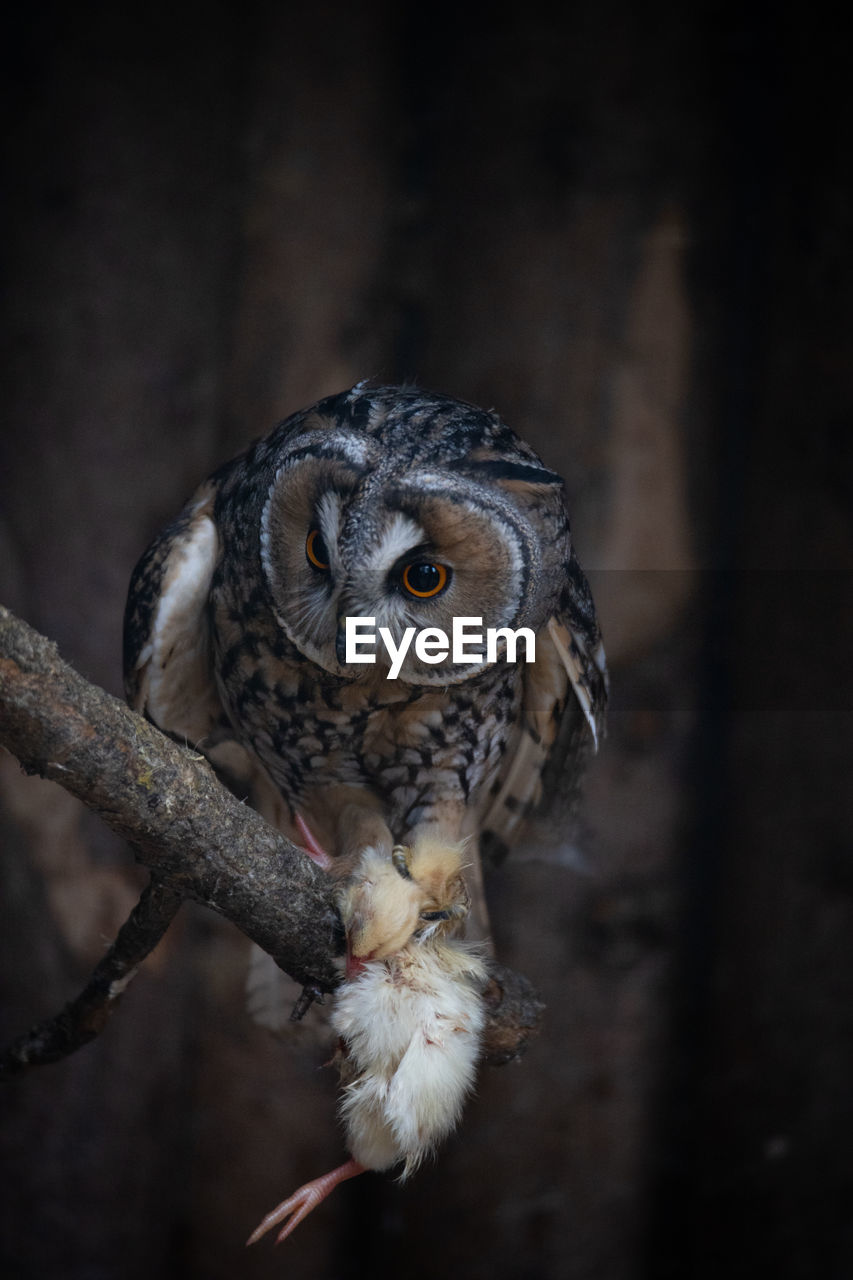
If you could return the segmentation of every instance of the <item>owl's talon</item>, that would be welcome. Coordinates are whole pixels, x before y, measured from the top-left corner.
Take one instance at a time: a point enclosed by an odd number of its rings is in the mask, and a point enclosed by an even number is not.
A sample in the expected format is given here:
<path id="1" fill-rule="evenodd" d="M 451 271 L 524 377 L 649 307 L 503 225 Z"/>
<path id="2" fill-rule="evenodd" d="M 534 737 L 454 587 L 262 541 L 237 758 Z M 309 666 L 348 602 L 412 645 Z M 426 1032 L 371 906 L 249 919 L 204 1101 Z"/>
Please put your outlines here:
<path id="1" fill-rule="evenodd" d="M 298 1022 L 303 1019 L 313 1004 L 323 1005 L 325 1002 L 323 993 L 319 987 L 312 985 L 304 985 L 295 1003 L 290 1015 L 290 1022 Z"/>

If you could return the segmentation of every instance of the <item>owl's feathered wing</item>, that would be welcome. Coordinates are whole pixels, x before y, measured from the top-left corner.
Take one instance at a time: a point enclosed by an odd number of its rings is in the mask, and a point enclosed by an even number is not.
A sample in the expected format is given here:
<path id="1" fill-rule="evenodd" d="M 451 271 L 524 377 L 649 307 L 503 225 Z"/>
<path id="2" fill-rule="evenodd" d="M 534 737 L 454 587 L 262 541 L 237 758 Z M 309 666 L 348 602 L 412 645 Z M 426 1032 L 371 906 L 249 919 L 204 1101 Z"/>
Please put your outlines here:
<path id="1" fill-rule="evenodd" d="M 608 677 L 603 644 L 588 583 L 573 553 L 558 611 L 536 635 L 536 660 L 525 667 L 521 711 L 504 758 L 503 767 L 481 819 L 481 846 L 486 857 L 499 858 L 516 842 L 524 820 L 536 810 L 547 812 L 554 798 L 576 792 L 585 760 L 597 750 L 604 733 L 608 692 Z"/>
<path id="2" fill-rule="evenodd" d="M 197 746 L 221 725 L 225 717 L 212 674 L 208 605 L 211 581 L 219 553 L 219 537 L 212 515 L 214 492 L 207 484 L 148 548 L 132 575 L 124 623 L 124 667 L 125 689 L 129 703 L 167 733 Z"/>
<path id="3" fill-rule="evenodd" d="M 213 516 L 216 486 L 211 480 L 198 491 L 177 518 L 151 544 L 136 567 L 131 580 L 124 623 L 124 677 L 127 702 L 173 738 L 203 751 L 233 792 L 251 803 L 271 824 L 291 836 L 289 808 L 261 765 L 237 741 L 218 692 L 213 672 L 209 611 L 210 588 L 220 551 L 220 538 Z M 252 943 L 247 981 L 247 1006 L 254 1020 L 276 1032 L 284 1027 L 300 989 L 265 952 Z"/>
<path id="4" fill-rule="evenodd" d="M 127 701 L 171 737 L 203 752 L 235 793 L 248 800 L 272 824 L 289 833 L 289 813 L 281 795 L 257 760 L 240 745 L 221 702 L 213 672 L 209 608 L 210 589 L 220 552 L 220 537 L 213 517 L 216 483 L 210 480 L 200 488 L 180 514 L 151 544 L 132 573 L 124 624 L 124 676 Z"/>

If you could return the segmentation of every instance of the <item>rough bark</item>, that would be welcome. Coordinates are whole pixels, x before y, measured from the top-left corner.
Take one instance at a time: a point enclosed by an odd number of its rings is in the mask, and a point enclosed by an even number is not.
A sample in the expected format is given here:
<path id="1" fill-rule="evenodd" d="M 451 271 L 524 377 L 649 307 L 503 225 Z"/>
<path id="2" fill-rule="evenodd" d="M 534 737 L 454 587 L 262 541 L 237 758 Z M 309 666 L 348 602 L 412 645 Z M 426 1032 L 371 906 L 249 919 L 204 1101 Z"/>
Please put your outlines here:
<path id="1" fill-rule="evenodd" d="M 120 984 L 161 936 L 182 899 L 191 897 L 227 917 L 307 990 L 318 993 L 333 991 L 339 976 L 334 961 L 341 930 L 328 877 L 294 845 L 225 789 L 203 757 L 175 743 L 110 694 L 87 682 L 60 658 L 56 646 L 0 605 L 0 738 L 27 771 L 61 783 L 128 841 L 156 878 L 161 898 L 149 891 L 78 999 L 51 1022 L 35 1029 L 10 1051 L 13 1066 L 52 1060 L 95 1036 L 114 1007 Z M 542 1008 L 526 980 L 495 965 L 487 996 L 486 1059 L 499 1064 L 518 1056 L 537 1024 Z"/>

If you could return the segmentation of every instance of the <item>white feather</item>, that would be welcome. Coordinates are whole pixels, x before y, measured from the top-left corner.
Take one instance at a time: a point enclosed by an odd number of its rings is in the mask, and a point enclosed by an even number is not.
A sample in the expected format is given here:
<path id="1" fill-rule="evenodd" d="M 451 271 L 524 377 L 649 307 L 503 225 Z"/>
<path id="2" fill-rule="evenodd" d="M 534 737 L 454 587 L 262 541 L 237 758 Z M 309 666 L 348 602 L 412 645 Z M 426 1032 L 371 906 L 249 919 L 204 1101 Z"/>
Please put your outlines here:
<path id="1" fill-rule="evenodd" d="M 419 943 L 415 940 L 383 963 L 370 963 L 356 979 L 344 984 L 336 998 L 331 1024 L 345 1043 L 353 1078 L 344 1088 L 340 1110 L 347 1130 L 347 1145 L 353 1157 L 368 1168 L 386 1169 L 404 1160 L 404 1179 L 458 1123 L 466 1096 L 473 1086 L 485 1016 L 479 992 L 487 974 L 480 957 L 456 941 Z"/>
<path id="2" fill-rule="evenodd" d="M 170 553 L 150 634 L 150 639 L 140 652 L 136 668 L 145 670 L 144 707 L 156 723 L 167 725 L 171 731 L 194 743 L 206 736 L 216 718 L 211 703 L 207 628 L 200 623 L 208 598 L 219 545 L 217 530 L 212 518 L 205 514 L 196 516 L 185 535 L 175 543 Z"/>
<path id="3" fill-rule="evenodd" d="M 404 554 L 428 541 L 426 533 L 415 521 L 401 513 L 396 513 L 383 532 L 380 543 L 366 558 L 365 566 L 368 570 L 379 573 L 385 573 L 392 568 Z"/>

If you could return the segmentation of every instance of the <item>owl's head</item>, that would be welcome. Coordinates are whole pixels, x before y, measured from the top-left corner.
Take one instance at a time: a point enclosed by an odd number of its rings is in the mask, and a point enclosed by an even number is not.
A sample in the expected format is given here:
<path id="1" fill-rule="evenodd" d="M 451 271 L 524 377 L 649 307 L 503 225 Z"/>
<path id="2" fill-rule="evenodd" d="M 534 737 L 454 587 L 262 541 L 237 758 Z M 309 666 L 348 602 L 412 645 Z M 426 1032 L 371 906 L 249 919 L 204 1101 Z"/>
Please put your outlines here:
<path id="1" fill-rule="evenodd" d="M 570 555 L 569 528 L 562 482 L 494 413 L 414 388 L 360 386 L 326 400 L 282 424 L 266 443 L 270 482 L 261 518 L 261 558 L 279 624 L 301 652 L 331 673 L 352 678 L 388 668 L 385 645 L 378 639 L 375 667 L 347 663 L 344 643 L 346 618 L 375 618 L 375 633 L 386 627 L 398 648 L 407 629 L 433 629 L 452 637 L 454 617 L 482 619 L 482 628 L 539 629 L 554 610 Z M 432 663 L 418 656 L 411 641 L 398 676 L 412 685 L 442 685 L 468 678 L 480 668 L 448 659 Z"/>

